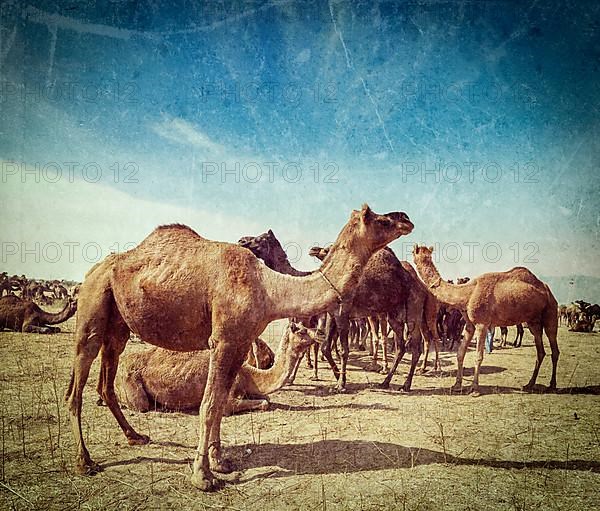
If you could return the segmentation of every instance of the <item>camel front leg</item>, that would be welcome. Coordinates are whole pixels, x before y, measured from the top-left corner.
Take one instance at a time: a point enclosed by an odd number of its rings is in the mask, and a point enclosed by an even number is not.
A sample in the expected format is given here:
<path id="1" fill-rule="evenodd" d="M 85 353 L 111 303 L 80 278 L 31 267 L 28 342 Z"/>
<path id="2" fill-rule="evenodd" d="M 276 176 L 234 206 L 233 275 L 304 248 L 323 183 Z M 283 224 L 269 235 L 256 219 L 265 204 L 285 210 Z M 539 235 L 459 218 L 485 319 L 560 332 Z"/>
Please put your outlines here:
<path id="1" fill-rule="evenodd" d="M 407 323 L 409 346 L 412 354 L 411 365 L 405 381 L 402 388 L 403 392 L 409 392 L 411 388 L 413 378 L 422 350 L 422 341 L 421 332 L 415 322 L 409 321 Z"/>
<path id="2" fill-rule="evenodd" d="M 542 333 L 542 324 L 528 324 L 530 330 L 533 335 L 536 348 L 536 352 L 537 356 L 533 372 L 530 381 L 523 388 L 524 391 L 531 391 L 533 388 L 536 382 L 540 367 L 546 354 L 543 344 Z"/>
<path id="3" fill-rule="evenodd" d="M 404 329 L 405 321 L 396 318 L 388 317 L 388 321 L 391 326 L 394 333 L 394 337 L 400 341 L 395 357 L 394 361 L 386 377 L 379 387 L 387 389 L 388 388 L 400 362 L 402 359 L 406 351 L 406 343 L 404 339 Z"/>
<path id="4" fill-rule="evenodd" d="M 466 353 L 474 334 L 475 330 L 475 326 L 471 322 L 467 322 L 465 326 L 465 332 L 464 337 L 460 343 L 457 352 L 457 373 L 456 380 L 454 384 L 451 388 L 452 391 L 460 391 L 462 387 L 463 372 L 464 364 L 464 358 Z"/>
<path id="5" fill-rule="evenodd" d="M 481 364 L 483 360 L 484 356 L 485 341 L 487 336 L 488 330 L 487 326 L 479 324 L 476 327 L 475 334 L 477 337 L 477 346 L 476 361 L 474 369 L 474 374 L 473 381 L 471 389 L 471 394 L 474 396 L 480 396 L 479 385 L 479 377 Z"/>
<path id="6" fill-rule="evenodd" d="M 192 484 L 203 491 L 213 491 L 219 483 L 214 476 L 212 470 L 225 473 L 233 471 L 232 465 L 228 460 L 224 460 L 221 455 L 220 427 L 222 417 L 226 403 L 229 398 L 232 385 L 242 365 L 246 350 L 240 349 L 239 345 L 232 341 L 213 337 L 209 342 L 211 346 L 207 382 L 199 413 L 200 430 L 198 447 L 193 467 Z"/>
<path id="7" fill-rule="evenodd" d="M 333 316 L 329 313 L 325 315 L 327 319 L 321 318 L 319 321 L 319 327 L 324 323 L 325 339 L 321 346 L 321 352 L 329 364 L 337 381 L 340 377 L 340 371 L 332 356 L 332 345 L 337 334 L 337 330 Z"/>

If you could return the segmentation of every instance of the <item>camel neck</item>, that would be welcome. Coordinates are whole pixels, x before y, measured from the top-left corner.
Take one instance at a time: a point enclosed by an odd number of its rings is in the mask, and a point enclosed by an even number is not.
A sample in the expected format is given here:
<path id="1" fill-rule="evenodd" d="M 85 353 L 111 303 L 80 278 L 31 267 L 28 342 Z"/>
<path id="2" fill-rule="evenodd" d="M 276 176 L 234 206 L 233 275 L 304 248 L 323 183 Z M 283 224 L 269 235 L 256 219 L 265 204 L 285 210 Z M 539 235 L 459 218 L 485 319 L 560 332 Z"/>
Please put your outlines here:
<path id="1" fill-rule="evenodd" d="M 258 369 L 247 364 L 243 365 L 245 384 L 245 388 L 246 394 L 253 395 L 267 395 L 281 388 L 286 382 L 299 356 L 294 353 L 293 347 L 291 343 L 289 329 L 286 327 L 277 350 L 274 363 L 272 367 L 268 369 Z"/>
<path id="2" fill-rule="evenodd" d="M 440 275 L 430 258 L 429 260 L 415 262 L 418 272 L 421 278 L 427 285 L 431 293 L 441 302 L 461 309 L 465 308 L 472 289 L 472 281 L 466 284 L 457 285 L 446 282 Z"/>
<path id="3" fill-rule="evenodd" d="M 320 270 L 304 277 L 294 277 L 277 273 L 264 267 L 263 272 L 264 287 L 268 296 L 268 305 L 271 312 L 271 320 L 292 317 L 307 317 L 322 313 L 337 305 L 341 296 L 345 300 L 350 299 L 370 254 L 356 254 L 345 248 L 341 247 L 336 250 L 332 250 L 323 263 Z"/>

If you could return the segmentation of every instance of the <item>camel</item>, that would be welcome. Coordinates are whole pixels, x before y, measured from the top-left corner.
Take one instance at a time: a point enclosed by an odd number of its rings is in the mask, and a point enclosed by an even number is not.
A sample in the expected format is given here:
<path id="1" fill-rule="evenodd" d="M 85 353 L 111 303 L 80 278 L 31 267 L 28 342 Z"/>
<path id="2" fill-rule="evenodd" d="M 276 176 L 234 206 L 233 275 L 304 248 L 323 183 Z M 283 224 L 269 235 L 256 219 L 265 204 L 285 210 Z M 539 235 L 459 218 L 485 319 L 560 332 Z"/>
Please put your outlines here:
<path id="1" fill-rule="evenodd" d="M 268 231 L 256 236 L 247 236 L 243 237 L 238 240 L 239 245 L 250 250 L 254 255 L 260 259 L 271 269 L 277 272 L 294 276 L 309 276 L 312 272 L 306 271 L 301 271 L 294 268 L 289 261 L 288 257 L 281 244 L 270 228 Z M 316 342 L 314 345 L 315 354 L 314 375 L 313 380 L 318 380 L 318 373 L 317 354 L 319 346 Z M 305 318 L 302 323 L 310 327 L 316 326 L 315 321 L 310 318 Z M 306 350 L 306 354 L 309 368 L 313 368 L 310 357 L 310 350 Z"/>
<path id="2" fill-rule="evenodd" d="M 8 277 L 7 272 L 2 272 L 0 275 L 0 297 L 4 296 L 6 291 L 7 296 L 14 294 L 14 291 L 19 291 L 20 287 L 17 282 L 15 282 L 12 278 Z"/>
<path id="3" fill-rule="evenodd" d="M 416 367 L 421 354 L 421 335 L 425 336 L 427 352 L 434 336 L 437 311 L 437 301 L 427 290 L 410 264 L 404 261 L 399 261 L 394 253 L 388 246 L 373 255 L 366 266 L 360 279 L 353 300 L 343 315 L 334 318 L 336 325 L 329 325 L 325 330 L 329 332 L 337 327 L 339 331 L 342 354 L 341 371 L 331 357 L 331 335 L 328 333 L 322 349 L 338 381 L 338 389 L 343 391 L 346 383 L 345 373 L 348 356 L 347 327 L 348 319 L 376 316 L 386 314 L 388 323 L 394 332 L 396 341 L 400 347 L 381 387 L 388 388 L 399 363 L 406 352 L 407 345 L 411 348 L 412 358 L 409 372 L 402 387 L 402 391 L 409 392 Z M 310 254 L 318 258 L 326 258 L 329 248 L 315 246 L 310 249 Z M 404 329 L 406 323 L 408 333 L 408 344 L 404 338 Z M 341 336 L 345 326 L 346 337 Z"/>
<path id="4" fill-rule="evenodd" d="M 193 485 L 204 491 L 214 490 L 220 484 L 213 473 L 229 473 L 233 471 L 232 463 L 221 455 L 220 426 L 227 397 L 252 343 L 272 320 L 284 318 L 313 316 L 351 299 L 364 267 L 372 254 L 400 236 L 410 233 L 414 226 L 405 213 L 376 214 L 365 204 L 361 210 L 353 212 L 321 267 L 308 277 L 293 277 L 275 272 L 262 263 L 248 250 L 238 245 L 207 240 L 188 227 L 178 224 L 158 227 L 136 247 L 123 253 L 109 255 L 88 272 L 79 292 L 75 357 L 66 397 L 77 448 L 76 466 L 79 473 L 94 473 L 101 469 L 92 459 L 85 445 L 81 422 L 82 396 L 92 362 L 101 353 L 102 397 L 131 445 L 149 443 L 149 437 L 137 433 L 127 421 L 118 404 L 114 389 L 114 381 L 120 356 L 132 331 L 147 343 L 175 351 L 210 350 L 207 384 L 199 413 L 199 441 L 191 479 Z"/>
<path id="5" fill-rule="evenodd" d="M 266 342 L 262 338 L 258 338 L 253 341 L 251 348 L 248 353 L 246 359 L 246 363 L 258 369 L 268 369 L 275 363 L 275 354 Z"/>
<path id="6" fill-rule="evenodd" d="M 548 286 L 527 269 L 522 267 L 517 267 L 505 272 L 486 273 L 464 284 L 456 285 L 446 283 L 441 277 L 432 260 L 433 247 L 415 246 L 413 252 L 413 258 L 420 276 L 438 300 L 461 310 L 467 321 L 466 334 L 459 347 L 457 355 L 458 368 L 456 380 L 452 390 L 460 390 L 462 385 L 464 357 L 473 335 L 477 333 L 477 358 L 471 390 L 475 396 L 479 394 L 479 374 L 483 357 L 485 337 L 490 325 L 505 326 L 526 322 L 534 337 L 537 351 L 537 357 L 533 373 L 530 380 L 522 389 L 531 390 L 535 384 L 539 370 L 545 354 L 542 337 L 544 330 L 550 342 L 552 363 L 552 374 L 550 382 L 550 389 L 556 389 L 556 372 L 559 355 L 559 350 L 556 337 L 558 325 L 557 302 Z"/>
<path id="7" fill-rule="evenodd" d="M 35 303 L 31 300 L 22 299 L 14 295 L 11 295 L 0 298 L 0 329 L 7 329 L 18 332 L 23 332 L 43 334 L 47 334 L 60 332 L 60 328 L 47 325 L 55 325 L 64 322 L 73 316 L 77 309 L 77 302 L 68 300 L 63 309 L 57 313 L 50 313 L 43 310 Z"/>
<path id="8" fill-rule="evenodd" d="M 129 408 L 141 412 L 159 409 L 175 411 L 198 410 L 205 390 L 208 375 L 210 354 L 208 350 L 180 352 L 155 347 L 143 352 L 125 354 L 122 358 L 121 365 L 116 381 L 116 388 L 119 400 Z M 267 410 L 269 403 L 267 395 L 279 389 L 285 384 L 290 373 L 299 358 L 306 349 L 315 342 L 315 333 L 292 322 L 283 332 L 275 360 L 275 364 L 269 369 L 261 370 L 247 363 L 243 364 L 238 374 L 224 408 L 224 415 L 255 410 Z"/>

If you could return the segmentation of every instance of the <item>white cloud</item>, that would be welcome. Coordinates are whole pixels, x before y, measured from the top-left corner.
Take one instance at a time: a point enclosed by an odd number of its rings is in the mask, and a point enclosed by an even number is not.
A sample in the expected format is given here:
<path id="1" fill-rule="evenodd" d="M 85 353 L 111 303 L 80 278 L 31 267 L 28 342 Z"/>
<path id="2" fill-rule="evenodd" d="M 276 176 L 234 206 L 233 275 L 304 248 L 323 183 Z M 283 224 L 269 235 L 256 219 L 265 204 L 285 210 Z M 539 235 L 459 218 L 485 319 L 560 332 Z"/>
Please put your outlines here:
<path id="1" fill-rule="evenodd" d="M 2 220 L 0 231 L 0 258 L 2 271 L 42 278 L 66 278 L 80 280 L 93 264 L 113 251 L 121 251 L 137 244 L 159 225 L 173 223 L 186 223 L 205 238 L 235 242 L 240 236 L 262 232 L 261 227 L 256 222 L 215 211 L 207 211 L 159 203 L 133 197 L 124 192 L 102 185 L 77 181 L 70 183 L 66 180 L 55 183 L 36 183 L 32 180 L 22 184 L 20 176 L 10 176 L 9 181 L 0 187 L 0 213 Z"/>
<path id="2" fill-rule="evenodd" d="M 200 149 L 219 155 L 224 154 L 225 150 L 224 146 L 217 143 L 212 140 L 208 136 L 186 120 L 179 118 L 165 118 L 162 122 L 151 125 L 153 131 L 167 140 L 182 144 L 188 144 Z"/>

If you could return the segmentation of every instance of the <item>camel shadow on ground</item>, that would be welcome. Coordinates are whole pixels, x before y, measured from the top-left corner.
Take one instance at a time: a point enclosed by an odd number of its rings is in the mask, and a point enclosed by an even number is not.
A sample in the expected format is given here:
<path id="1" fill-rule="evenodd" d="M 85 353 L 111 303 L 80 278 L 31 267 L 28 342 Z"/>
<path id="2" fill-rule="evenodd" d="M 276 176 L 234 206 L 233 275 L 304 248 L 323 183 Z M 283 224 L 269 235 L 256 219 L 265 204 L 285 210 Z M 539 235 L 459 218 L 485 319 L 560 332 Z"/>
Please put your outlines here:
<path id="1" fill-rule="evenodd" d="M 600 461 L 582 460 L 532 460 L 524 461 L 461 457 L 428 449 L 404 446 L 385 442 L 357 440 L 321 440 L 315 442 L 300 444 L 261 444 L 252 446 L 252 452 L 248 454 L 248 446 L 242 445 L 226 449 L 227 456 L 231 457 L 240 470 L 267 468 L 276 468 L 268 472 L 270 477 L 286 477 L 296 475 L 309 475 L 351 473 L 367 471 L 411 468 L 423 465 L 438 464 L 471 466 L 506 469 L 539 469 L 589 471 L 596 473 L 600 473 Z M 103 468 L 149 463 L 157 463 L 186 465 L 192 462 L 192 458 L 170 459 L 162 457 L 140 456 L 134 458 L 104 463 Z M 243 478 L 242 482 L 265 478 L 264 472 Z M 178 445 L 169 441 L 170 446 Z"/>

